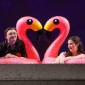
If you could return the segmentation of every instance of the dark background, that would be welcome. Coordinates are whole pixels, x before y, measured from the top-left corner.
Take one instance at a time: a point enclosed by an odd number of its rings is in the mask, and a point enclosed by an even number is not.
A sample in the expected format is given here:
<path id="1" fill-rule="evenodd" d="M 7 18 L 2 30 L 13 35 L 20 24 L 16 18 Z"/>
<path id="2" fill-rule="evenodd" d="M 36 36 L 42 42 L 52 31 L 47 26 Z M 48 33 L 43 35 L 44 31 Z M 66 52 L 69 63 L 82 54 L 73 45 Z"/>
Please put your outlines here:
<path id="1" fill-rule="evenodd" d="M 17 20 L 24 16 L 31 16 L 37 18 L 42 24 L 43 25 L 45 24 L 48 19 L 54 16 L 61 16 L 65 17 L 69 20 L 71 28 L 70 27 L 70 32 L 67 38 L 61 48 L 59 52 L 59 53 L 66 50 L 67 48 L 67 41 L 68 37 L 75 35 L 79 36 L 81 39 L 83 43 L 83 44 L 85 48 L 85 44 L 84 40 L 85 38 L 84 36 L 85 32 L 84 28 L 85 30 L 85 1 L 83 0 L 0 0 L 0 42 L 4 41 L 4 30 L 8 27 L 12 26 L 16 26 L 16 24 Z M 44 33 L 47 33 L 43 31 L 41 35 L 41 39 L 39 41 L 38 37 L 38 33 L 36 31 L 36 33 L 30 30 L 26 32 L 28 33 L 26 34 L 30 37 L 29 38 L 32 42 L 38 51 L 41 59 L 42 61 L 45 52 L 47 48 L 55 38 L 58 35 L 59 31 L 60 30 L 57 30 L 53 31 L 52 35 L 49 36 L 51 36 L 50 43 L 48 43 L 48 40 L 46 34 Z"/>

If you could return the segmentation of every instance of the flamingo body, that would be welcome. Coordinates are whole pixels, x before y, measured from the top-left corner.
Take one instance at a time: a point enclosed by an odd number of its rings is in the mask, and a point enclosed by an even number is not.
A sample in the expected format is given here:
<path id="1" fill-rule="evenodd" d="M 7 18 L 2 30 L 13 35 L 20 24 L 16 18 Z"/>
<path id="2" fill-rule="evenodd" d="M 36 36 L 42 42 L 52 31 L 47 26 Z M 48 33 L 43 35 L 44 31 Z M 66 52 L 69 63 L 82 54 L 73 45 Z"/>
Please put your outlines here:
<path id="1" fill-rule="evenodd" d="M 0 60 L 0 64 L 39 64 L 41 62 L 39 62 L 34 59 L 29 59 L 21 57 L 22 58 L 18 57 L 20 58 L 1 58 Z"/>
<path id="2" fill-rule="evenodd" d="M 59 50 L 65 40 L 69 33 L 70 27 L 69 21 L 65 18 L 61 16 L 56 16 L 54 17 L 53 17 L 47 21 L 44 27 L 44 29 L 51 32 L 52 31 L 55 29 L 59 28 L 60 32 L 58 36 L 57 38 L 56 36 L 56 38 L 53 42 L 48 48 L 45 53 L 44 58 L 42 62 L 44 64 L 48 63 L 46 64 L 50 63 L 50 64 L 56 61 L 54 60 L 57 58 Z"/>
<path id="3" fill-rule="evenodd" d="M 75 56 L 71 59 L 64 61 L 65 64 L 85 64 L 85 55 L 84 54 L 80 54 L 82 55 Z M 75 57 L 75 58 L 74 59 L 74 57 Z"/>

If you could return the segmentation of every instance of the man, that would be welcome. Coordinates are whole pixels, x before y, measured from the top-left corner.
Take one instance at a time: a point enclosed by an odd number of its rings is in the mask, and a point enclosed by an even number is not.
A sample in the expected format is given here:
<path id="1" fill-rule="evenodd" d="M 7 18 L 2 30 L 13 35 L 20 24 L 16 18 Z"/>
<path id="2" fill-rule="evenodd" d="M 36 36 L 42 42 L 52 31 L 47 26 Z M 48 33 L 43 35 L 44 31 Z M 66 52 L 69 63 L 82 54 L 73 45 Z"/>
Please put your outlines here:
<path id="1" fill-rule="evenodd" d="M 0 57 L 13 58 L 20 57 L 18 56 L 25 57 L 26 57 L 26 52 L 24 44 L 21 40 L 18 39 L 16 29 L 14 27 L 10 27 L 6 29 L 4 33 L 5 37 L 6 40 L 0 44 Z"/>

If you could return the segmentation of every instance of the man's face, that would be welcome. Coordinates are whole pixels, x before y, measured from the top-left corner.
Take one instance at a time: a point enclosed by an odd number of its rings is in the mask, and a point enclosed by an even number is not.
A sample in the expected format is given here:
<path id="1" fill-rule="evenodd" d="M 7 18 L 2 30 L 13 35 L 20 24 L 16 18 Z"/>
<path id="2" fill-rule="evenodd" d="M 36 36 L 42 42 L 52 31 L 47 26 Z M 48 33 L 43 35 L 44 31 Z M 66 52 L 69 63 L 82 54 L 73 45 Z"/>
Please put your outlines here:
<path id="1" fill-rule="evenodd" d="M 10 44 L 14 44 L 16 42 L 17 38 L 17 33 L 13 28 L 12 30 L 8 30 L 5 37 L 8 43 Z"/>

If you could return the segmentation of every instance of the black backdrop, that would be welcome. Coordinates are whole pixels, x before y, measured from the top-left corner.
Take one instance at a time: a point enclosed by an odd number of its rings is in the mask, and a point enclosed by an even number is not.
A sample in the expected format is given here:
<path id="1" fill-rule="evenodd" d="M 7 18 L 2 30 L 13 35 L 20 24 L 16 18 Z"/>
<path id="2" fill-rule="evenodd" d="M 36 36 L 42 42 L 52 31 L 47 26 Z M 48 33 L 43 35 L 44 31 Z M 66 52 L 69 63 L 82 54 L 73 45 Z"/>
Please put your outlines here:
<path id="1" fill-rule="evenodd" d="M 66 17 L 69 21 L 71 26 L 70 31 L 70 32 L 67 38 L 70 36 L 76 35 L 80 37 L 83 43 L 83 44 L 85 48 L 85 44 L 84 40 L 85 38 L 84 36 L 85 32 L 84 28 L 85 30 L 85 7 L 84 9 L 85 5 L 85 1 L 83 0 L 0 0 L 0 42 L 4 41 L 4 30 L 8 27 L 12 26 L 16 26 L 16 23 L 18 19 L 24 16 L 31 16 L 37 18 L 42 24 L 43 25 L 45 24 L 48 19 L 54 16 L 61 16 Z M 51 42 L 49 43 L 48 44 L 47 38 L 45 32 L 41 34 L 41 40 L 37 40 L 38 38 L 38 33 L 34 33 L 34 32 L 30 30 L 31 31 L 27 31 L 27 34 L 32 42 L 35 46 L 38 51 L 41 58 L 42 60 L 44 55 L 44 54 L 47 48 L 51 43 L 58 34 L 59 31 L 57 30 L 54 31 L 51 36 Z M 66 50 L 67 48 L 67 39 L 66 39 L 59 52 L 59 53 Z"/>

